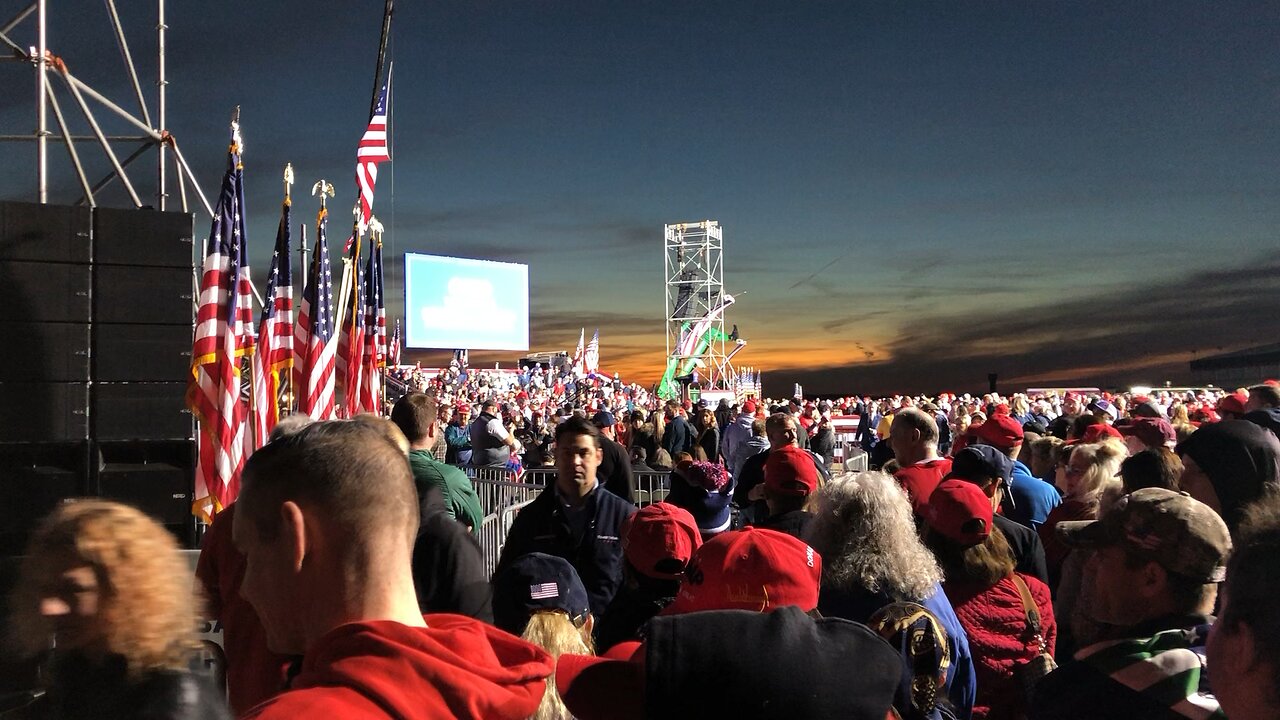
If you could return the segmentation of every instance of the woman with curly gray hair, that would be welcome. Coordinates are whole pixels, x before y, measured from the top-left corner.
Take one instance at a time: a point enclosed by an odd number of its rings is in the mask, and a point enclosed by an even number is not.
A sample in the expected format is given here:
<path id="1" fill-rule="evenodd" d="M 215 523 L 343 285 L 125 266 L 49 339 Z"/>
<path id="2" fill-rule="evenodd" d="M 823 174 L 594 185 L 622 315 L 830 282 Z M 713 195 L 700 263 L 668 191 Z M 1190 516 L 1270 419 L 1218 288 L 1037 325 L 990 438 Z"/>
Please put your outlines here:
<path id="1" fill-rule="evenodd" d="M 195 659 L 197 608 L 189 569 L 179 554 L 175 539 L 161 526 L 136 508 L 101 500 L 77 500 L 63 504 L 47 517 L 32 536 L 12 601 L 13 623 L 24 656 L 47 657 L 48 677 L 21 718 L 74 718 L 212 719 L 229 717 L 222 695 L 189 671 Z"/>
<path id="2" fill-rule="evenodd" d="M 928 612 L 946 633 L 947 647 L 942 666 L 946 671 L 945 694 L 959 717 L 970 717 L 976 692 L 974 669 L 966 634 L 941 587 L 942 573 L 936 560 L 918 536 L 908 496 L 891 476 L 880 471 L 842 474 L 818 490 L 812 532 L 812 545 L 823 557 L 823 573 L 818 609 L 824 616 L 844 618 L 875 626 L 874 618 L 889 606 L 918 605 Z"/>

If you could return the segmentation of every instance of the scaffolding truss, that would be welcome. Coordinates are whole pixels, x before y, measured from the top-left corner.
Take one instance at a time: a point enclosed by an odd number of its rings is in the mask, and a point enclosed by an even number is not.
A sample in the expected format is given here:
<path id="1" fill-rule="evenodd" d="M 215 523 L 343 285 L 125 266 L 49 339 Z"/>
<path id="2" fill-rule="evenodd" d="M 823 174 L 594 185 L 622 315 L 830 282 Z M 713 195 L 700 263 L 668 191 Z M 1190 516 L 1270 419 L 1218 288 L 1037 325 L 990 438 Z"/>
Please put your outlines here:
<path id="1" fill-rule="evenodd" d="M 136 184 L 128 175 L 127 168 L 153 148 L 156 152 L 156 186 L 154 207 L 166 211 L 168 202 L 168 162 L 171 154 L 176 170 L 182 212 L 189 212 L 188 185 L 210 217 L 213 210 L 171 133 L 166 128 L 167 119 L 166 38 L 165 0 L 157 0 L 157 93 L 155 122 L 152 117 L 114 0 L 105 0 L 108 21 L 129 78 L 138 108 L 137 116 L 93 88 L 72 73 L 65 59 L 51 51 L 47 44 L 48 25 L 47 0 L 39 0 L 24 7 L 0 28 L 0 40 L 11 52 L 9 59 L 29 65 L 35 70 L 36 129 L 33 134 L 0 134 L 0 142 L 35 142 L 37 146 L 37 200 L 42 204 L 48 203 L 48 140 L 55 135 L 48 126 L 51 113 L 81 188 L 79 204 L 97 207 L 97 193 L 114 182 L 120 182 L 133 205 L 140 208 L 146 206 Z M 97 143 L 113 169 L 107 175 L 91 184 L 76 143 Z M 66 95 L 85 120 L 89 132 L 73 133 L 50 77 L 61 80 Z M 94 112 L 94 106 L 122 119 L 138 130 L 138 135 L 106 135 Z M 11 38 L 12 32 L 34 14 L 35 18 L 35 42 L 25 48 Z"/>
<path id="2" fill-rule="evenodd" d="M 699 387 L 706 390 L 734 389 L 736 378 L 729 360 L 743 344 L 734 333 L 725 333 L 725 311 L 733 302 L 733 297 L 724 292 L 723 239 L 722 229 L 717 221 L 705 220 L 700 222 L 669 224 L 664 228 L 665 309 L 667 372 L 664 376 L 664 388 L 669 390 L 673 380 L 696 373 Z"/>

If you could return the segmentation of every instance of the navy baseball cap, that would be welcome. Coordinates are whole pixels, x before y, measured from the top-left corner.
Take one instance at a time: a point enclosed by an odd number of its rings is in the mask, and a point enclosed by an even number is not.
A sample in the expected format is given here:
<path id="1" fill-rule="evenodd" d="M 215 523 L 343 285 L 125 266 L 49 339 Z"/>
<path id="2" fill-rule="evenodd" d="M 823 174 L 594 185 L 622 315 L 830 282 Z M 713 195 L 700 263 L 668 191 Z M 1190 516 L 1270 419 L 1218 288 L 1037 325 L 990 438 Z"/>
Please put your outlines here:
<path id="1" fill-rule="evenodd" d="M 493 608 L 495 625 L 505 631 L 518 635 L 523 632 L 531 615 L 540 610 L 559 610 L 565 612 L 576 624 L 584 621 L 590 611 L 588 595 L 578 573 L 565 558 L 542 553 L 529 553 L 518 558 L 494 577 Z"/>
<path id="2" fill-rule="evenodd" d="M 1011 485 L 1013 463 L 1005 453 L 991 445 L 970 445 L 957 452 L 953 457 L 951 470 L 947 477 L 966 480 L 973 482 L 986 478 L 995 477 L 1002 479 L 1007 487 Z"/>
<path id="3" fill-rule="evenodd" d="M 613 426 L 616 421 L 614 415 L 606 409 L 598 412 L 593 416 L 592 421 L 597 427 L 602 428 Z"/>

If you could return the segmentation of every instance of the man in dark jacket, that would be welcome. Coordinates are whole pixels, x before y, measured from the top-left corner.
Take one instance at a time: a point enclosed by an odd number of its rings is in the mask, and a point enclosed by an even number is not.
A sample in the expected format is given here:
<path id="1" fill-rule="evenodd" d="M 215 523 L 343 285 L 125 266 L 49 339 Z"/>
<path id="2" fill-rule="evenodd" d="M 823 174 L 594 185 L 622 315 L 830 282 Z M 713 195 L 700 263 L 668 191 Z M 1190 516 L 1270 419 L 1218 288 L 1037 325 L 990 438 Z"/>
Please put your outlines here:
<path id="1" fill-rule="evenodd" d="M 594 414 L 592 421 L 600 432 L 599 440 L 602 452 L 602 459 L 596 475 L 606 489 L 630 503 L 634 503 L 633 480 L 633 472 L 626 449 L 615 440 L 615 418 L 607 409 Z"/>
<path id="2" fill-rule="evenodd" d="M 683 409 L 677 402 L 669 401 L 666 407 L 666 425 L 661 445 L 674 459 L 680 452 L 691 452 L 695 437 L 693 429 L 685 419 Z"/>
<path id="3" fill-rule="evenodd" d="M 1004 498 L 1005 490 L 1012 473 L 1012 461 L 1001 451 L 989 445 L 974 445 L 958 451 L 953 459 L 947 479 L 961 479 L 977 485 L 992 502 L 993 510 L 998 510 Z M 1042 542 L 1036 532 L 996 512 L 993 518 L 993 525 L 1001 531 L 1010 545 L 1015 558 L 1017 571 L 1034 577 L 1048 584 L 1047 566 Z"/>
<path id="4" fill-rule="evenodd" d="M 518 514 L 509 532 L 498 566 L 499 572 L 519 557 L 530 552 L 540 552 L 565 558 L 574 566 L 587 590 L 593 615 L 601 618 L 622 580 L 622 525 L 635 510 L 634 506 L 600 486 L 597 480 L 597 471 L 602 458 L 598 428 L 584 417 L 572 416 L 557 426 L 555 434 L 556 481 Z"/>
<path id="5" fill-rule="evenodd" d="M 424 614 L 444 612 L 469 616 L 487 622 L 493 622 L 490 586 L 481 549 L 475 538 L 450 515 L 441 491 L 438 487 L 429 487 L 420 498 L 420 523 L 412 557 L 412 573 L 419 606 Z"/>
<path id="6" fill-rule="evenodd" d="M 1204 647 L 1219 584 L 1225 577 L 1224 565 L 1232 544 L 1226 525 L 1213 509 L 1187 495 L 1162 488 L 1143 488 L 1124 497 L 1101 520 L 1062 522 L 1055 527 L 1059 537 L 1071 546 L 1095 551 L 1084 569 L 1083 588 L 1077 611 L 1087 620 L 1107 626 L 1106 640 L 1082 647 L 1074 656 L 1076 661 L 1052 672 L 1038 684 L 1029 714 L 1032 719 L 1089 718 L 1128 720 L 1133 718 L 1222 717 L 1210 688 Z"/>

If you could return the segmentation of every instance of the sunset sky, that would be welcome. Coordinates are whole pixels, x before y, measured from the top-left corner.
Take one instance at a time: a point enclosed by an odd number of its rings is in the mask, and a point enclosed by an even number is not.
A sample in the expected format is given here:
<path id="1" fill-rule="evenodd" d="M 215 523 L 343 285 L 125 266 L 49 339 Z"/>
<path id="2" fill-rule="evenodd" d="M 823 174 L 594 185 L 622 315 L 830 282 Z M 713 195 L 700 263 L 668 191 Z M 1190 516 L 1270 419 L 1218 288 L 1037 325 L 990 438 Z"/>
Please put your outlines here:
<path id="1" fill-rule="evenodd" d="M 1274 2 L 718 2 L 473 0 L 398 4 L 389 54 L 395 63 L 391 163 L 383 166 L 374 210 L 388 228 L 390 314 L 401 313 L 400 253 L 412 251 L 529 263 L 533 350 L 572 349 L 580 328 L 600 329 L 602 366 L 649 384 L 663 366 L 663 224 L 714 218 L 724 227 L 726 290 L 741 297 L 727 317 L 750 343 L 737 360 L 764 370 L 768 393 L 802 382 L 808 392 L 977 390 L 997 371 L 1004 386 L 1181 382 L 1193 358 L 1277 340 L 1280 279 L 1280 6 Z M 295 221 L 315 217 L 309 186 L 323 176 L 336 184 L 342 209 L 354 198 L 354 150 L 367 118 L 382 2 L 203 3 L 169 0 L 170 126 L 210 197 L 220 182 L 230 111 L 241 105 L 255 275 L 264 278 L 279 209 L 281 168 L 292 161 L 298 175 Z M 75 73 L 131 109 L 131 96 L 101 3 L 52 3 L 51 45 Z M 5 134 L 34 127 L 31 72 L 11 63 L 0 69 Z M 0 198 L 33 198 L 34 149 L 7 143 Z M 154 7 L 134 2 L 124 10 L 145 83 L 154 81 Z M 77 188 L 61 147 L 51 149 L 54 200 L 72 202 Z M 102 154 L 84 146 L 95 176 L 106 174 Z M 517 354 L 473 354 L 473 361 L 512 363 Z M 153 172 L 141 163 L 134 177 L 154 194 Z M 35 43 L 32 24 L 12 33 L 23 46 Z"/>

